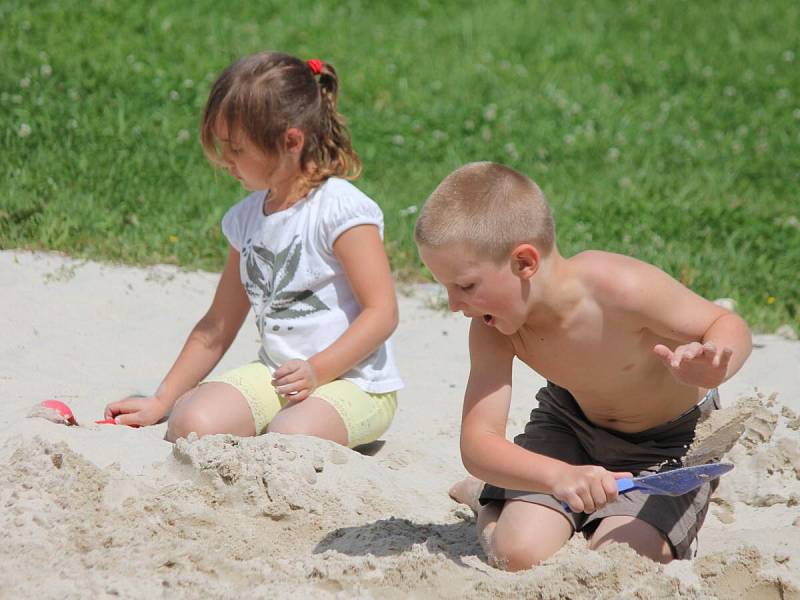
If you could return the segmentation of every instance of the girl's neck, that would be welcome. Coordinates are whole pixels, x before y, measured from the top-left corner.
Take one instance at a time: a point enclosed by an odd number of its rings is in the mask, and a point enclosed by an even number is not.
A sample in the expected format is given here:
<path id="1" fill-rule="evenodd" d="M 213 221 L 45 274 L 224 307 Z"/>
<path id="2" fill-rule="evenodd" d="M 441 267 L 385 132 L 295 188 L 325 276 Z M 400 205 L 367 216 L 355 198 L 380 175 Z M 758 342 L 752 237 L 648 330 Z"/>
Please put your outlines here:
<path id="1" fill-rule="evenodd" d="M 311 187 L 307 179 L 301 176 L 297 176 L 287 181 L 279 183 L 270 188 L 264 200 L 264 210 L 265 214 L 269 214 L 286 210 L 301 200 L 311 191 Z"/>

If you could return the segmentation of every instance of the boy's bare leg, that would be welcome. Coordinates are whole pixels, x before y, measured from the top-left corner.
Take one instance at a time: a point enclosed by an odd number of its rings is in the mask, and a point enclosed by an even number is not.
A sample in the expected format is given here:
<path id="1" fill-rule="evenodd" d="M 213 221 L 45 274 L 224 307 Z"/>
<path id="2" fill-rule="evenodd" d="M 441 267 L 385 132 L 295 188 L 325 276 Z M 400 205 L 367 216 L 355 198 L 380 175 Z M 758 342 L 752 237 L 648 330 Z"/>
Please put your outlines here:
<path id="1" fill-rule="evenodd" d="M 448 492 L 449 496 L 454 500 L 468 506 L 477 514 L 481 508 L 479 500 L 484 484 L 485 483 L 480 480 L 470 476 L 453 485 Z"/>
<path id="2" fill-rule="evenodd" d="M 661 532 L 646 522 L 631 516 L 614 516 L 603 518 L 590 540 L 590 548 L 595 549 L 600 549 L 614 542 L 627 544 L 638 553 L 656 562 L 667 563 L 673 560 L 671 547 Z"/>
<path id="3" fill-rule="evenodd" d="M 255 426 L 251 410 L 246 399 L 236 388 L 226 383 L 218 382 L 209 382 L 187 392 L 176 401 L 169 418 L 166 439 L 172 442 L 193 432 L 200 436 L 221 433 L 228 433 L 240 436 L 255 436 Z"/>
<path id="4" fill-rule="evenodd" d="M 478 517 L 478 530 L 479 540 L 491 564 L 499 568 L 511 571 L 527 569 L 547 559 L 560 549 L 569 539 L 573 533 L 571 524 L 561 513 L 547 507 L 519 500 L 509 500 L 502 505 L 498 502 L 489 503 L 481 508 Z"/>
<path id="5" fill-rule="evenodd" d="M 330 403 L 319 397 L 311 396 L 300 402 L 288 405 L 277 413 L 270 423 L 268 431 L 275 433 L 309 435 L 333 441 L 347 447 L 349 440 L 347 429 L 340 415 Z"/>

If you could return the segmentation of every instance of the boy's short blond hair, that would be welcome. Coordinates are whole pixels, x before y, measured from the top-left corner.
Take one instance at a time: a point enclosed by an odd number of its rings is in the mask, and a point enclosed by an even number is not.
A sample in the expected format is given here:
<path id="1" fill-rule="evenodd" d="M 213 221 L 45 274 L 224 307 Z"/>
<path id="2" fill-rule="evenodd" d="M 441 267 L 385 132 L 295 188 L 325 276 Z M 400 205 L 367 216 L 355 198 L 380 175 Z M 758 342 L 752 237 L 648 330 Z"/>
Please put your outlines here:
<path id="1" fill-rule="evenodd" d="M 555 245 L 555 230 L 553 218 L 544 194 L 532 180 L 508 167 L 493 162 L 478 162 L 465 165 L 448 175 L 431 194 L 422 209 L 415 227 L 416 244 L 434 248 L 463 244 L 479 254 L 498 263 L 507 260 L 513 248 L 521 243 L 529 243 L 536 247 L 542 255 L 547 256 Z"/>

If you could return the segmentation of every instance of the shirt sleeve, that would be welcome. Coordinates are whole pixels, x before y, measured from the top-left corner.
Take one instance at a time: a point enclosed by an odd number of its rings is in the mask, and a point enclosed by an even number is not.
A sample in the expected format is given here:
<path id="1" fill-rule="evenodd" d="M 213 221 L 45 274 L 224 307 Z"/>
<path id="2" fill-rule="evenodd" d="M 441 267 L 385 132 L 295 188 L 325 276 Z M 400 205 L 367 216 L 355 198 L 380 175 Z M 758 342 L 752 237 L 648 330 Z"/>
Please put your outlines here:
<path id="1" fill-rule="evenodd" d="M 333 254 L 333 245 L 340 235 L 349 229 L 359 225 L 370 224 L 378 227 L 381 240 L 383 236 L 383 215 L 379 206 L 368 197 L 354 188 L 355 194 L 338 194 L 325 200 L 326 215 L 322 225 L 322 242 L 326 252 Z"/>
<path id="2" fill-rule="evenodd" d="M 252 212 L 253 202 L 258 200 L 258 194 L 252 194 L 230 208 L 223 217 L 221 224 L 221 228 L 223 233 L 231 245 L 237 251 L 240 253 L 245 241 L 246 231 L 246 224 L 248 221 L 248 215 Z M 261 202 L 254 203 L 260 208 Z"/>

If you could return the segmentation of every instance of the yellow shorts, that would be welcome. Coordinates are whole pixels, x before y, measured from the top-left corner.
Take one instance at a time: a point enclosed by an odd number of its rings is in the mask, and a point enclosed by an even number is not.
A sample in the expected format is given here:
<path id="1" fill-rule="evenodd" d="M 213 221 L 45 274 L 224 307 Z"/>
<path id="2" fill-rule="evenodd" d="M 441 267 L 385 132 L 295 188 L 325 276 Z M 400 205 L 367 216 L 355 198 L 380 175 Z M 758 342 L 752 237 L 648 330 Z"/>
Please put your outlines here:
<path id="1" fill-rule="evenodd" d="M 315 389 L 312 395 L 324 399 L 335 409 L 342 419 L 348 432 L 348 444 L 351 448 L 377 440 L 389 428 L 397 407 L 396 392 L 374 394 L 366 392 L 350 381 L 342 380 L 334 380 Z M 285 397 L 279 395 L 271 384 L 272 374 L 269 368 L 260 361 L 256 361 L 207 379 L 202 382 L 222 382 L 233 386 L 245 397 L 253 414 L 256 436 L 265 433 L 269 424 L 276 414 L 289 403 Z"/>

